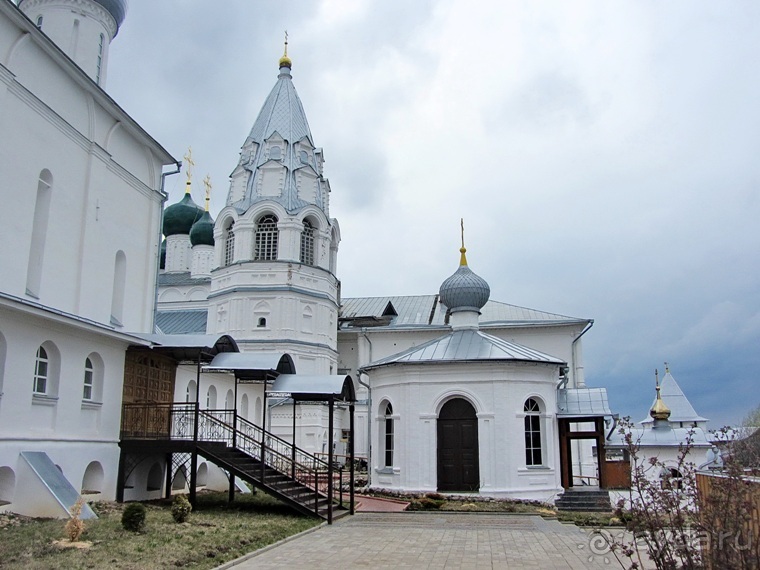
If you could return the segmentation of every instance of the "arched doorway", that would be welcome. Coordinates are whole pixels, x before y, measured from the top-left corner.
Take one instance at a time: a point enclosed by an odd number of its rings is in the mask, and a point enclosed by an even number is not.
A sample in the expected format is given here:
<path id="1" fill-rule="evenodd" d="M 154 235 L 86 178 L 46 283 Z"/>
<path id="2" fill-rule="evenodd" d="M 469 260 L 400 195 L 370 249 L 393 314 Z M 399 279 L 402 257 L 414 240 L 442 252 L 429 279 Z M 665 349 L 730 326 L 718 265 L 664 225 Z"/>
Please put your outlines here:
<path id="1" fill-rule="evenodd" d="M 456 398 L 445 403 L 440 412 L 437 422 L 437 486 L 439 491 L 479 491 L 479 482 L 478 426 L 476 412 L 473 406 L 463 398 Z"/>

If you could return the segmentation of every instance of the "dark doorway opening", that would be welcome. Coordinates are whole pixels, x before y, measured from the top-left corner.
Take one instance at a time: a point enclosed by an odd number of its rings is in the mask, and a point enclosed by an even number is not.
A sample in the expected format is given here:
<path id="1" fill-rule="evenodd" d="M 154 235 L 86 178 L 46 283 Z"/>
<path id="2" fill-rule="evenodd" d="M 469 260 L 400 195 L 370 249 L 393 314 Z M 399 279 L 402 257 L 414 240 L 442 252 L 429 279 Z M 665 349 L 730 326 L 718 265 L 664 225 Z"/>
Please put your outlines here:
<path id="1" fill-rule="evenodd" d="M 479 491 L 479 471 L 478 428 L 476 412 L 473 406 L 464 399 L 458 398 L 446 402 L 442 408 L 437 421 L 437 478 L 439 491 Z"/>

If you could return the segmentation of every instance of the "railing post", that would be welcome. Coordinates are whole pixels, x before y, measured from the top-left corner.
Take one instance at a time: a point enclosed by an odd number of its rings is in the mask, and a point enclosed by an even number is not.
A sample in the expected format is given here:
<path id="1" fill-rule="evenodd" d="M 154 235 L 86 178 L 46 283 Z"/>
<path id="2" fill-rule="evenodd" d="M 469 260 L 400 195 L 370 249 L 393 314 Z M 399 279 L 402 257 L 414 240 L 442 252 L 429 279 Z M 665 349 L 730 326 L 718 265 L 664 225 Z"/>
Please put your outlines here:
<path id="1" fill-rule="evenodd" d="M 334 399 L 331 394 L 329 402 L 328 441 L 328 490 L 328 524 L 332 524 L 333 504 L 333 451 L 333 446 L 334 436 L 333 432 L 334 426 Z"/>
<path id="2" fill-rule="evenodd" d="M 296 401 L 293 397 L 293 404 L 292 411 L 293 415 L 292 424 L 292 442 L 291 461 L 292 465 L 291 472 L 291 477 L 295 480 L 296 449 Z"/>
<path id="3" fill-rule="evenodd" d="M 232 445 L 233 449 L 237 449 L 237 425 L 238 421 L 237 412 L 237 406 L 235 403 L 235 409 L 233 410 L 232 437 Z M 235 475 L 230 471 L 228 502 L 234 502 L 235 492 Z M 236 392 L 237 390 L 237 379 L 236 381 Z"/>

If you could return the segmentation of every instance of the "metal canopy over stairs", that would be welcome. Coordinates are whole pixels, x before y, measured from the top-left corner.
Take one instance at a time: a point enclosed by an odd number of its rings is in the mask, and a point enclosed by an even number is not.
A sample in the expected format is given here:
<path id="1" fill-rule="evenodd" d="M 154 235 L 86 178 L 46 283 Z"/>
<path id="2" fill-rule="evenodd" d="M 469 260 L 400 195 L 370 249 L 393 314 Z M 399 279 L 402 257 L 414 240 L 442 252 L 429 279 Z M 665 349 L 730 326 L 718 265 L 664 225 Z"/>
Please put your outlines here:
<path id="1" fill-rule="evenodd" d="M 123 500 L 124 485 L 129 473 L 124 457 L 128 455 L 151 453 L 191 453 L 194 459 L 190 475 L 191 498 L 194 498 L 196 456 L 200 455 L 228 472 L 232 480 L 237 477 L 276 497 L 303 514 L 320 517 L 331 523 L 334 508 L 343 508 L 342 468 L 335 468 L 331 457 L 326 461 L 311 454 L 238 416 L 235 410 L 202 410 L 194 403 L 169 404 L 124 404 L 121 439 L 122 459 L 119 475 L 117 498 Z M 354 508 L 353 485 L 353 462 L 350 463 L 349 504 L 352 513 Z M 337 501 L 331 500 L 336 480 L 338 484 Z M 171 492 L 167 481 L 167 493 Z"/>

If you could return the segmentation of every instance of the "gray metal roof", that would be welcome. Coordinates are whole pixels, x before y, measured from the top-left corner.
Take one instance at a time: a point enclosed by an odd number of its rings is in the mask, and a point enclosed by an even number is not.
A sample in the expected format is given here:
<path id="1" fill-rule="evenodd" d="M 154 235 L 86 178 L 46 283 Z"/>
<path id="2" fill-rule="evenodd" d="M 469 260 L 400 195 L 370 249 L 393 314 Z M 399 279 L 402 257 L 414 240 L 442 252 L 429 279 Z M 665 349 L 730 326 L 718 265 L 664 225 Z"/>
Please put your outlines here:
<path id="1" fill-rule="evenodd" d="M 686 423 L 707 422 L 708 420 L 697 413 L 674 378 L 669 371 L 667 371 L 661 382 L 661 390 L 660 392 L 662 400 L 671 411 L 669 422 L 682 422 Z M 640 423 L 645 424 L 652 424 L 654 420 L 648 416 Z M 650 408 L 654 406 L 656 400 L 656 396 Z"/>
<path id="2" fill-rule="evenodd" d="M 162 311 L 156 313 L 156 327 L 158 333 L 172 335 L 179 334 L 183 335 L 188 334 L 205 334 L 207 329 L 207 308 L 200 310 Z"/>
<path id="3" fill-rule="evenodd" d="M 686 442 L 687 438 L 691 438 L 693 447 L 699 448 L 710 447 L 711 445 L 704 430 L 700 428 L 674 428 L 669 426 L 653 428 L 652 427 L 640 428 L 635 428 L 631 430 L 632 442 L 640 447 L 677 447 L 678 445 Z M 622 435 L 616 430 L 608 437 L 606 447 L 617 447 L 627 448 L 627 443 Z"/>
<path id="4" fill-rule="evenodd" d="M 423 295 L 421 296 L 401 296 L 346 298 L 342 299 L 340 312 L 341 328 L 345 330 L 354 326 L 384 326 L 389 328 L 446 327 L 446 306 L 439 302 L 439 295 Z M 525 325 L 545 325 L 582 323 L 589 322 L 589 319 L 576 318 L 512 305 L 491 300 L 481 309 L 480 327 L 507 325 L 516 326 Z M 393 311 L 389 311 L 389 303 Z"/>
<path id="5" fill-rule="evenodd" d="M 303 106 L 292 82 L 289 68 L 282 67 L 276 83 L 266 100 L 254 124 L 246 141 L 239 165 L 252 172 L 243 198 L 232 205 L 242 212 L 246 211 L 255 202 L 261 200 L 273 200 L 283 205 L 288 212 L 294 212 L 309 204 L 298 197 L 298 189 L 296 185 L 295 172 L 302 168 L 310 168 L 318 180 L 316 196 L 314 203 L 327 213 L 327 185 L 320 175 L 317 160 L 317 152 L 310 153 L 307 161 L 303 162 L 295 151 L 294 144 L 305 139 L 314 147 L 313 140 Z M 274 159 L 270 159 L 264 143 L 276 134 L 283 138 L 287 143 L 280 159 L 275 160 L 287 169 L 280 196 L 258 196 L 257 191 L 262 175 L 261 167 Z M 257 144 L 255 151 L 249 157 L 244 149 L 252 142 Z"/>
<path id="6" fill-rule="evenodd" d="M 337 400 L 348 401 L 355 401 L 355 396 L 353 382 L 349 375 L 333 375 L 319 376 L 288 374 L 278 376 L 269 392 L 293 398 L 295 400 L 324 401 L 332 398 Z"/>
<path id="7" fill-rule="evenodd" d="M 459 330 L 388 357 L 370 363 L 362 368 L 366 370 L 388 365 L 401 364 L 448 363 L 486 361 L 516 361 L 555 364 L 560 365 L 566 363 L 562 360 L 554 357 L 515 343 L 509 342 L 477 330 Z"/>
<path id="8" fill-rule="evenodd" d="M 151 350 L 170 356 L 179 361 L 195 361 L 199 359 L 206 362 L 211 361 L 219 352 L 238 352 L 238 348 L 234 339 L 228 335 L 170 335 L 134 333 L 139 338 L 152 342 Z"/>
<path id="9" fill-rule="evenodd" d="M 564 389 L 558 390 L 557 399 L 558 417 L 589 417 L 612 416 L 609 406 L 606 388 L 576 388 L 574 389 Z"/>
<path id="10" fill-rule="evenodd" d="M 191 277 L 191 272 L 161 272 L 158 277 L 158 282 L 159 286 L 172 286 L 195 285 L 210 285 L 211 277 Z"/>
<path id="11" fill-rule="evenodd" d="M 203 367 L 203 371 L 214 372 L 234 372 L 238 379 L 247 380 L 264 380 L 280 374 L 296 374 L 296 369 L 292 358 L 289 354 L 271 353 L 254 353 L 227 352 L 217 354 L 209 364 Z"/>

